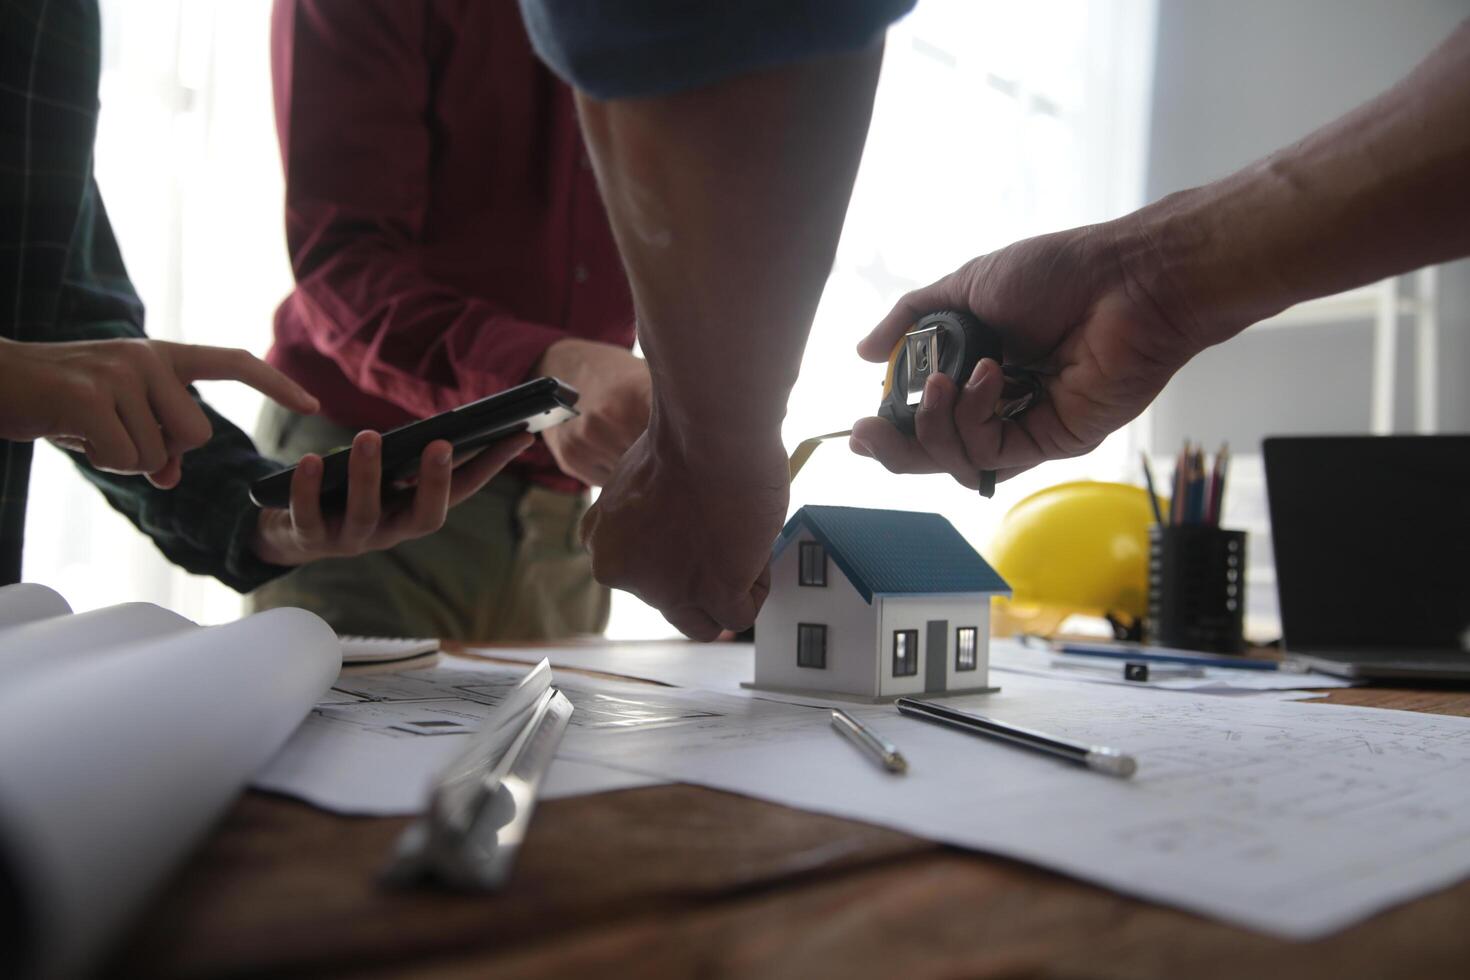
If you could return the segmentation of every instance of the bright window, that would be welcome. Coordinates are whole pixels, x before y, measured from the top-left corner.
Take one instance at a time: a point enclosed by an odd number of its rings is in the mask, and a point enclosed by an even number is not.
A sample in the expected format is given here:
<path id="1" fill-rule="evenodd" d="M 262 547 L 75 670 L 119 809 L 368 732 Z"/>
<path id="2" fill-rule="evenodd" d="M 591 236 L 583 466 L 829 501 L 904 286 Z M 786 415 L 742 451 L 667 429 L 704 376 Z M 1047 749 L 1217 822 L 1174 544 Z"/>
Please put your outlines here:
<path id="1" fill-rule="evenodd" d="M 899 630 L 894 632 L 892 670 L 893 677 L 912 676 L 917 674 L 918 666 L 918 630 Z"/>
<path id="2" fill-rule="evenodd" d="M 833 267 L 819 306 L 782 432 L 788 449 L 814 434 L 841 430 L 877 409 L 884 367 L 859 360 L 853 347 L 907 291 L 937 280 L 970 259 L 1026 237 L 1114 218 L 1142 205 L 1153 34 L 1153 0 L 1029 0 L 925 0 L 888 32 L 872 124 Z M 791 512 L 806 503 L 938 512 L 983 553 L 1006 510 L 1027 494 L 1071 479 L 1138 480 L 1136 451 L 1129 454 L 1128 433 L 1120 432 L 1084 458 L 1054 461 L 1000 484 L 993 500 L 982 503 L 947 475 L 894 475 L 835 440 L 820 448 L 791 487 Z"/>
<path id="3" fill-rule="evenodd" d="M 826 669 L 827 627 L 821 624 L 804 624 L 798 624 L 797 653 L 797 666 L 805 668 Z"/>
<path id="4" fill-rule="evenodd" d="M 800 568 L 799 581 L 801 586 L 818 587 L 826 587 L 826 554 L 822 544 L 815 542 L 802 542 L 800 546 Z"/>
<path id="5" fill-rule="evenodd" d="M 842 237 L 789 406 L 785 434 L 788 447 L 811 434 L 841 429 L 875 408 L 882 367 L 859 361 L 852 347 L 904 291 L 939 278 L 970 258 L 1019 238 L 1122 215 L 1140 204 L 1152 52 L 1154 0 L 1031 0 L 926 0 L 889 31 L 873 121 Z M 292 285 L 283 236 L 282 185 L 269 75 L 270 0 L 103 0 L 104 63 L 97 175 L 130 272 L 148 309 L 148 333 L 159 338 L 266 350 L 274 308 Z M 188 575 L 165 561 L 56 450 L 38 447 L 28 517 L 25 577 L 58 587 L 78 611 L 127 600 L 153 600 L 206 623 L 233 619 L 241 609 L 238 595 L 211 579 Z M 1081 476 L 1137 478 L 1121 436 L 1086 458 L 1051 463 L 1003 484 L 985 507 L 946 476 L 894 476 L 836 443 L 822 449 L 792 488 L 792 510 L 808 502 L 943 512 L 981 550 L 1007 507 L 1038 487 Z M 610 637 L 634 639 L 673 635 L 663 617 L 626 592 L 614 592 Z M 205 397 L 248 432 L 254 428 L 260 397 L 240 384 L 204 383 Z"/>
<path id="6" fill-rule="evenodd" d="M 978 627 L 961 627 L 956 630 L 956 660 L 955 667 L 957 671 L 973 671 L 977 669 Z"/>
<path id="7" fill-rule="evenodd" d="M 269 42 L 271 0 L 103 0 L 101 106 L 96 147 L 96 176 L 130 276 L 146 307 L 146 332 L 158 339 L 241 347 L 263 355 L 270 344 L 273 312 L 293 284 L 284 241 L 281 168 L 272 107 Z M 171 564 L 79 474 L 61 452 L 42 442 L 37 447 L 28 507 L 23 577 L 57 588 L 78 612 L 132 600 L 156 602 L 200 622 L 227 622 L 241 615 L 241 596 L 212 578 L 191 575 Z M 254 428 L 262 397 L 242 384 L 208 381 L 198 386 L 209 403 L 248 433 Z"/>

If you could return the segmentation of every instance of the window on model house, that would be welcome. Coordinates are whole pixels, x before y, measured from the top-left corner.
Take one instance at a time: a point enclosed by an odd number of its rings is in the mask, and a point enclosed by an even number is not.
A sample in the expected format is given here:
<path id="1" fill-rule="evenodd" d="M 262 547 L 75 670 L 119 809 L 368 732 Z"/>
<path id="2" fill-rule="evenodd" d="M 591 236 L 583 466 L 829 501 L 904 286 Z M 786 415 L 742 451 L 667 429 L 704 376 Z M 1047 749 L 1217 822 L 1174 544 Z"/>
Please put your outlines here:
<path id="1" fill-rule="evenodd" d="M 978 627 L 959 627 L 956 631 L 956 655 L 955 670 L 960 671 L 973 671 L 977 669 Z"/>
<path id="2" fill-rule="evenodd" d="M 894 631 L 892 673 L 896 677 L 916 675 L 918 668 L 918 630 L 911 629 Z"/>
<path id="3" fill-rule="evenodd" d="M 797 666 L 805 668 L 826 669 L 827 627 L 821 624 L 809 624 L 803 623 L 798 625 L 797 650 Z"/>
<path id="4" fill-rule="evenodd" d="M 799 555 L 800 563 L 799 582 L 801 586 L 826 586 L 826 569 L 827 559 L 823 546 L 816 542 L 801 542 Z"/>

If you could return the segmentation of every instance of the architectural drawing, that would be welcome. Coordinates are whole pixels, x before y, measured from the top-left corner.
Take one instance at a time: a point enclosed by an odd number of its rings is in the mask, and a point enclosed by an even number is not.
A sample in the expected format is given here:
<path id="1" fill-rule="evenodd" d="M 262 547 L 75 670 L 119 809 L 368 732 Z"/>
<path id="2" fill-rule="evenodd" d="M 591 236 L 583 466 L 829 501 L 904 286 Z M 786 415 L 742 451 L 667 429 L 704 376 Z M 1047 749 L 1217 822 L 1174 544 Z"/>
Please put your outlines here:
<path id="1" fill-rule="evenodd" d="M 484 718 L 518 682 L 523 670 L 449 657 L 443 666 L 395 673 L 342 676 L 312 713 L 311 724 L 342 725 L 387 737 L 463 735 L 478 731 Z M 557 683 L 576 707 L 570 724 L 578 729 L 629 728 L 667 724 L 705 715 L 659 698 L 654 688 L 645 696 L 634 697 L 581 688 L 570 678 L 571 684 Z"/>

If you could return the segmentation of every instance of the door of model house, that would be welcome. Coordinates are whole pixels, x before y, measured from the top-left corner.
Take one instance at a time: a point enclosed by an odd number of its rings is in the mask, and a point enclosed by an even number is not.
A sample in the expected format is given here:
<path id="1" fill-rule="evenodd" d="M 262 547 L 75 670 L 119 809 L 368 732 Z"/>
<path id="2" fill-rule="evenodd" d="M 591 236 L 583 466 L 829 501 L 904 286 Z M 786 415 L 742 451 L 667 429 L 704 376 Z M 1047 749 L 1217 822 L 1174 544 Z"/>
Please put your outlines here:
<path id="1" fill-rule="evenodd" d="M 948 652 L 948 620 L 927 621 L 926 628 L 926 645 L 925 692 L 943 692 L 946 687 L 945 681 Z"/>

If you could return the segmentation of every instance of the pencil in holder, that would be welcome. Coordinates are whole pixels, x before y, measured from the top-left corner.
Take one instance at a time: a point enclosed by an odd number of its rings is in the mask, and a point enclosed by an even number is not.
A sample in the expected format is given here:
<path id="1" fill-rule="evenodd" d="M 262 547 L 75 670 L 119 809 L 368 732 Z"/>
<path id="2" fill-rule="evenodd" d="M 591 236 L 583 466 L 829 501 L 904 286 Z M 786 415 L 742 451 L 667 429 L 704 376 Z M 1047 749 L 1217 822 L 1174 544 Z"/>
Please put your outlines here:
<path id="1" fill-rule="evenodd" d="M 1218 653 L 1239 653 L 1244 650 L 1243 629 L 1246 557 L 1246 532 L 1204 524 L 1155 525 L 1150 529 L 1149 606 L 1147 632 L 1150 642 L 1158 645 Z"/>

